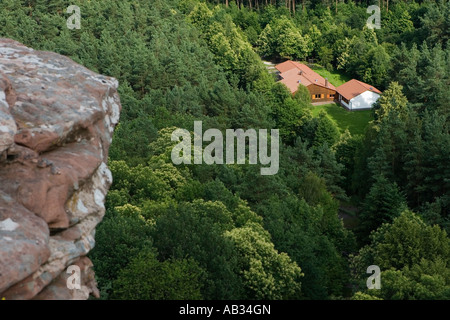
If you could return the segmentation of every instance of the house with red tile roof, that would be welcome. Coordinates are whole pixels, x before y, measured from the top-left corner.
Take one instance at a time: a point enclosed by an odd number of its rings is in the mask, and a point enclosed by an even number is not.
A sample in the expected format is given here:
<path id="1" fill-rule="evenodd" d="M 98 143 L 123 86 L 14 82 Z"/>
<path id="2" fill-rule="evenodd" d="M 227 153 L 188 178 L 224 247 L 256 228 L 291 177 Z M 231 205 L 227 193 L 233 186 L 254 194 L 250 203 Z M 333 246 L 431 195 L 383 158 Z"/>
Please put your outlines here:
<path id="1" fill-rule="evenodd" d="M 370 85 L 355 79 L 349 81 L 336 88 L 337 93 L 336 100 L 342 105 L 348 109 L 353 110 L 370 109 L 380 96 L 381 92 L 376 88 Z"/>
<path id="2" fill-rule="evenodd" d="M 326 78 L 324 78 L 305 65 L 291 60 L 288 60 L 275 66 L 275 68 L 279 71 L 279 75 L 281 79 L 279 82 L 284 83 L 293 95 L 298 90 L 298 86 L 301 85 L 306 86 L 310 94 L 312 102 L 317 102 L 332 101 L 335 99 L 336 89 Z"/>
<path id="3" fill-rule="evenodd" d="M 353 110 L 370 109 L 380 96 L 381 92 L 376 88 L 359 80 L 353 79 L 336 88 L 327 80 L 305 65 L 291 60 L 288 60 L 275 66 L 279 73 L 280 78 L 279 82 L 284 83 L 293 95 L 298 89 L 298 85 L 304 85 L 310 93 L 312 103 L 319 102 L 336 101 L 349 110 Z"/>

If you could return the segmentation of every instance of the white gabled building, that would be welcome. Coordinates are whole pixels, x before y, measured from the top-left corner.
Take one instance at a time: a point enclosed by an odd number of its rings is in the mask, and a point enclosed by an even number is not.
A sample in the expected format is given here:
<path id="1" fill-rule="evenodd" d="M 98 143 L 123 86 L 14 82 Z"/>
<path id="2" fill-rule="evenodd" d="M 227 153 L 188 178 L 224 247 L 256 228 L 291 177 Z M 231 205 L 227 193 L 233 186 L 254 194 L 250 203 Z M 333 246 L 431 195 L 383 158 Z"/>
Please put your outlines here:
<path id="1" fill-rule="evenodd" d="M 349 110 L 354 110 L 371 109 L 373 104 L 375 103 L 380 96 L 381 91 L 370 85 L 355 79 L 349 81 L 336 88 L 337 94 L 336 100 Z"/>

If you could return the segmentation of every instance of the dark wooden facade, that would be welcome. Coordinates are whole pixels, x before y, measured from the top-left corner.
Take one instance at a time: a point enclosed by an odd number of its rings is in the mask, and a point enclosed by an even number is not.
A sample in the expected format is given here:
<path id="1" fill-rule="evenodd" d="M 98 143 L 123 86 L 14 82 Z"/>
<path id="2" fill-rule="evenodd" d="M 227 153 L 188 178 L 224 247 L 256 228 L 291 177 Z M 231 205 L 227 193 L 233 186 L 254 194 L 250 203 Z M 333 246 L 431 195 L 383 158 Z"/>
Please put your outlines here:
<path id="1" fill-rule="evenodd" d="M 347 104 L 349 104 L 349 100 L 348 100 L 344 97 L 338 93 L 336 93 L 336 100 L 341 101 L 343 101 Z"/>
<path id="2" fill-rule="evenodd" d="M 325 88 L 325 87 L 313 84 L 308 85 L 307 87 L 311 95 L 311 101 L 312 103 L 317 102 L 324 102 L 328 101 L 332 102 L 334 101 L 337 94 L 336 91 L 330 88 Z"/>

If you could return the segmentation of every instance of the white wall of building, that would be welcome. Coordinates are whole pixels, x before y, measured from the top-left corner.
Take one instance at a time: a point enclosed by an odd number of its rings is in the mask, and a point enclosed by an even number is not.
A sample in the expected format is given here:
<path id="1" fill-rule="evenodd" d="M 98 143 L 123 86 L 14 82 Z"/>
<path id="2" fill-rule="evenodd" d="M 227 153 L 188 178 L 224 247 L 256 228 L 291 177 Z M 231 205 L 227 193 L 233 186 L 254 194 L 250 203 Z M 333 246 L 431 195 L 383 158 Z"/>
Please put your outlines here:
<path id="1" fill-rule="evenodd" d="M 364 109 L 368 109 L 372 108 L 372 104 L 376 102 L 380 95 L 371 91 L 366 91 L 361 94 L 353 98 L 349 101 L 349 109 L 351 110 Z"/>

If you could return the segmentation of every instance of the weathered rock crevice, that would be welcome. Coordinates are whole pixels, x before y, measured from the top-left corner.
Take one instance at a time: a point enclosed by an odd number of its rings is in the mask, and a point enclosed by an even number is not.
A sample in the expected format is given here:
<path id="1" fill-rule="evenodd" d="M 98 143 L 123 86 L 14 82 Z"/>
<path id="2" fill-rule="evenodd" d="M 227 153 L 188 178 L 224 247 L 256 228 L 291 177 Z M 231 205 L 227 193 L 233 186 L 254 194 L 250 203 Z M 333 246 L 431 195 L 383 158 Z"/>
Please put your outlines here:
<path id="1" fill-rule="evenodd" d="M 36 51 L 10 39 L 0 39 L 0 298 L 13 299 L 87 299 L 89 294 L 98 295 L 91 263 L 86 255 L 95 245 L 95 228 L 102 219 L 105 211 L 104 202 L 106 194 L 112 182 L 112 176 L 106 164 L 114 127 L 118 124 L 121 107 L 117 91 L 118 83 L 115 79 L 97 74 L 63 56 L 49 52 Z M 81 271 L 81 289 L 68 289 L 66 283 L 69 274 L 65 272 L 70 265 L 77 265 Z"/>

